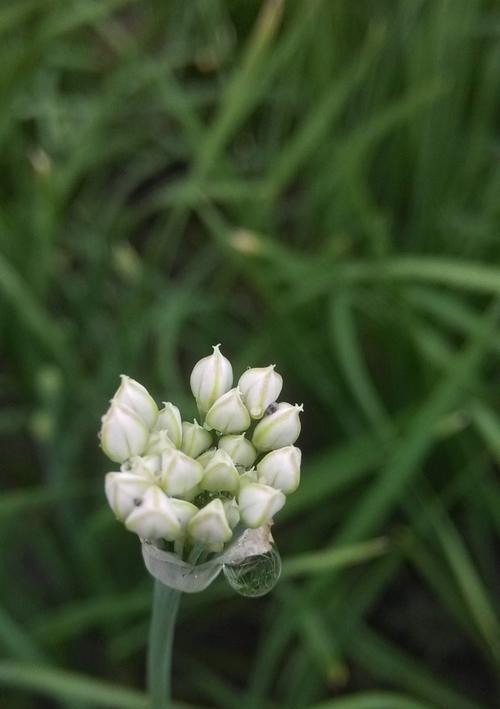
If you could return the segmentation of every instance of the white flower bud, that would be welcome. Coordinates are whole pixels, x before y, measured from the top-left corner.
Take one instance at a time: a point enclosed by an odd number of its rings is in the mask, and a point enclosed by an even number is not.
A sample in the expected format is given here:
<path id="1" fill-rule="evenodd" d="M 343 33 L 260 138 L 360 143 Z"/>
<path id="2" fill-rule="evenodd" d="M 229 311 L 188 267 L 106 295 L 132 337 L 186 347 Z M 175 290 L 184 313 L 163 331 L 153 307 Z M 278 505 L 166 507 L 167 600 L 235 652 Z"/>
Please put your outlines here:
<path id="1" fill-rule="evenodd" d="M 206 428 L 215 430 L 222 433 L 239 433 L 247 429 L 251 422 L 250 415 L 241 398 L 238 388 L 234 388 L 229 391 L 216 400 L 206 415 L 205 424 Z"/>
<path id="2" fill-rule="evenodd" d="M 135 474 L 156 481 L 156 485 L 158 480 L 161 466 L 161 460 L 160 455 L 148 455 L 144 456 L 137 456 L 132 458 L 129 463 L 129 470 Z"/>
<path id="3" fill-rule="evenodd" d="M 126 519 L 125 526 L 131 531 L 146 539 L 165 539 L 172 542 L 182 535 L 181 525 L 172 502 L 158 486 L 148 488 L 142 499 L 142 503 L 133 510 Z"/>
<path id="4" fill-rule="evenodd" d="M 224 507 L 220 499 L 215 499 L 200 510 L 192 517 L 188 524 L 188 532 L 194 540 L 207 544 L 218 544 L 227 542 L 233 534 L 226 518 Z"/>
<path id="5" fill-rule="evenodd" d="M 277 400 L 283 385 L 283 380 L 280 374 L 274 371 L 275 365 L 271 365 L 264 368 L 252 368 L 247 370 L 239 379 L 238 386 L 241 392 L 243 400 L 249 411 L 253 419 L 260 419 L 269 405 Z"/>
<path id="6" fill-rule="evenodd" d="M 280 490 L 286 495 L 295 491 L 299 485 L 300 477 L 301 452 L 299 448 L 291 445 L 270 452 L 257 464 L 257 471 L 260 482 Z"/>
<path id="7" fill-rule="evenodd" d="M 299 413 L 303 411 L 303 405 L 292 405 L 288 403 L 278 403 L 273 413 L 266 416 L 256 425 L 252 439 L 254 445 L 258 451 L 267 451 L 279 448 L 293 444 L 298 438 L 301 428 Z"/>
<path id="8" fill-rule="evenodd" d="M 217 450 L 217 448 L 213 447 L 203 453 L 199 456 L 198 456 L 196 460 L 205 468 L 207 464 L 211 459 Z"/>
<path id="9" fill-rule="evenodd" d="M 111 472 L 106 475 L 105 480 L 105 493 L 110 507 L 115 515 L 120 521 L 124 521 L 137 505 L 141 504 L 144 494 L 153 484 L 152 480 L 131 472 Z"/>
<path id="10" fill-rule="evenodd" d="M 196 458 L 209 448 L 212 443 L 212 435 L 195 420 L 194 423 L 186 422 L 182 422 L 182 441 L 181 450 L 192 458 Z"/>
<path id="11" fill-rule="evenodd" d="M 177 406 L 176 406 L 170 402 L 163 402 L 163 408 L 159 412 L 156 424 L 156 430 L 166 430 L 167 433 L 170 439 L 176 448 L 180 448 L 182 441 L 182 424 L 180 412 Z"/>
<path id="12" fill-rule="evenodd" d="M 250 483 L 243 486 L 240 491 L 238 500 L 241 518 L 244 525 L 251 528 L 257 528 L 269 522 L 273 517 L 284 505 L 286 500 L 285 496 L 282 492 L 264 484 L 256 483 Z"/>
<path id="13" fill-rule="evenodd" d="M 203 468 L 201 464 L 180 451 L 175 449 L 167 449 L 161 455 L 161 485 L 167 494 L 173 496 L 182 496 L 189 491 L 199 483 L 203 475 Z"/>
<path id="14" fill-rule="evenodd" d="M 112 461 L 121 463 L 133 456 L 140 455 L 144 452 L 149 436 L 149 431 L 143 420 L 130 408 L 116 401 L 112 401 L 111 406 L 103 417 L 100 434 L 101 447 L 104 452 Z"/>
<path id="15" fill-rule="evenodd" d="M 160 455 L 166 448 L 175 449 L 176 447 L 170 438 L 166 430 L 158 430 L 151 433 L 149 438 L 147 447 L 145 451 L 146 455 Z"/>
<path id="16" fill-rule="evenodd" d="M 246 484 L 259 482 L 257 473 L 256 469 L 253 467 L 241 474 L 239 479 L 240 487 L 240 491 Z"/>
<path id="17" fill-rule="evenodd" d="M 205 357 L 197 362 L 192 371 L 190 379 L 191 389 L 201 413 L 205 414 L 216 400 L 231 388 L 233 380 L 233 376 L 232 367 L 228 359 L 221 354 L 219 345 L 214 346 L 212 355 Z"/>
<path id="18" fill-rule="evenodd" d="M 186 501 L 193 502 L 198 495 L 202 492 L 200 485 L 195 485 L 195 486 L 186 491 L 182 494 L 182 499 Z"/>
<path id="19" fill-rule="evenodd" d="M 125 375 L 121 375 L 121 383 L 112 400 L 129 407 L 143 420 L 148 429 L 152 429 L 158 417 L 158 408 L 154 400 L 145 387 L 135 380 Z"/>
<path id="20" fill-rule="evenodd" d="M 200 487 L 211 492 L 218 492 L 222 491 L 237 492 L 239 485 L 239 474 L 229 454 L 224 451 L 219 449 L 214 454 L 205 467 Z"/>
<path id="21" fill-rule="evenodd" d="M 232 434 L 221 437 L 219 440 L 218 447 L 228 453 L 235 464 L 246 468 L 252 466 L 257 456 L 257 452 L 251 442 L 245 438 L 245 434 Z"/>
<path id="22" fill-rule="evenodd" d="M 223 505 L 228 523 L 232 530 L 239 523 L 240 519 L 240 514 L 238 504 L 235 498 L 224 501 Z"/>
<path id="23" fill-rule="evenodd" d="M 186 535 L 187 526 L 192 517 L 198 512 L 198 508 L 193 504 L 191 502 L 174 498 L 170 498 L 170 502 L 175 512 L 178 521 L 181 527 L 182 536 Z"/>

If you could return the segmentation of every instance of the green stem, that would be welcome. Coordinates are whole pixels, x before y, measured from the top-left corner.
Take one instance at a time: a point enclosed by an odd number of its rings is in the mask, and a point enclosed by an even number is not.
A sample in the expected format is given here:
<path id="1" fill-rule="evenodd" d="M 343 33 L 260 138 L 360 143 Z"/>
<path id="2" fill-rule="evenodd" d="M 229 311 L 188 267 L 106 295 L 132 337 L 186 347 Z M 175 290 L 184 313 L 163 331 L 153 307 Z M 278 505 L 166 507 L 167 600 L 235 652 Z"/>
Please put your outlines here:
<path id="1" fill-rule="evenodd" d="M 148 685 L 151 709 L 170 709 L 171 705 L 170 688 L 170 683 L 172 648 L 177 612 L 181 596 L 181 592 L 172 589 L 155 580 L 148 650 Z"/>

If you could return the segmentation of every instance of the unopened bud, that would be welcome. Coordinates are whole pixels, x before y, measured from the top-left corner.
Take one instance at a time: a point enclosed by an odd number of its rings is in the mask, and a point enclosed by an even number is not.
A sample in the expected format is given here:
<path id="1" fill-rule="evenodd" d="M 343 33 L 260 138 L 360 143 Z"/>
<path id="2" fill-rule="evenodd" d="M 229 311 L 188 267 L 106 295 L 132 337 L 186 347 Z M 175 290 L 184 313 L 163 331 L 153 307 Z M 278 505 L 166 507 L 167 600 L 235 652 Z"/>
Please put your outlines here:
<path id="1" fill-rule="evenodd" d="M 170 402 L 163 402 L 163 407 L 159 412 L 156 424 L 156 430 L 166 430 L 167 433 L 170 439 L 176 448 L 180 448 L 182 441 L 182 424 L 180 412 L 177 406 L 176 406 Z"/>
<path id="2" fill-rule="evenodd" d="M 194 423 L 186 422 L 182 422 L 182 441 L 181 450 L 192 458 L 197 458 L 212 445 L 212 435 L 195 420 Z"/>
<path id="3" fill-rule="evenodd" d="M 146 455 L 144 456 L 137 456 L 132 458 L 128 463 L 129 467 L 128 470 L 133 473 L 157 481 L 159 478 L 161 459 L 160 455 Z"/>
<path id="4" fill-rule="evenodd" d="M 208 463 L 211 459 L 217 450 L 217 448 L 213 447 L 207 450 L 199 456 L 198 456 L 196 460 L 201 464 L 204 469 Z"/>
<path id="5" fill-rule="evenodd" d="M 239 433 L 245 430 L 249 427 L 251 421 L 249 413 L 242 400 L 238 388 L 234 388 L 229 391 L 216 400 L 208 412 L 205 421 L 205 426 L 210 429 L 214 429 L 218 432 L 227 434 L 230 433 Z"/>
<path id="6" fill-rule="evenodd" d="M 244 485 L 251 483 L 255 483 L 259 482 L 257 473 L 256 468 L 252 467 L 240 475 L 239 481 L 240 487 L 240 492 Z"/>
<path id="7" fill-rule="evenodd" d="M 271 521 L 273 517 L 284 505 L 286 500 L 285 496 L 282 492 L 264 484 L 256 483 L 250 483 L 243 486 L 240 490 L 238 499 L 241 518 L 244 525 L 251 528 L 257 528 Z"/>
<path id="8" fill-rule="evenodd" d="M 196 400 L 200 413 L 205 414 L 216 400 L 231 388 L 233 380 L 233 376 L 232 367 L 228 359 L 221 354 L 220 349 L 220 344 L 213 347 L 213 354 L 199 360 L 194 367 L 191 374 L 190 381 L 191 389 Z"/>
<path id="9" fill-rule="evenodd" d="M 174 444 L 171 440 L 166 430 L 158 430 L 151 433 L 149 438 L 147 447 L 145 451 L 146 455 L 159 455 L 166 449 L 174 449 L 176 448 Z"/>
<path id="10" fill-rule="evenodd" d="M 203 468 L 199 463 L 180 451 L 175 449 L 168 449 L 163 452 L 161 456 L 161 485 L 167 494 L 173 496 L 182 496 L 196 486 L 201 481 L 203 474 Z"/>
<path id="11" fill-rule="evenodd" d="M 156 422 L 158 415 L 158 408 L 154 400 L 144 386 L 135 380 L 125 375 L 121 375 L 121 383 L 113 398 L 113 400 L 130 408 L 143 420 L 148 429 L 152 429 Z"/>
<path id="12" fill-rule="evenodd" d="M 213 455 L 205 467 L 200 487 L 205 490 L 212 492 L 226 491 L 235 493 L 238 489 L 239 485 L 239 474 L 231 457 L 224 451 L 219 449 Z"/>
<path id="13" fill-rule="evenodd" d="M 300 449 L 291 445 L 270 452 L 257 464 L 258 481 L 280 490 L 286 495 L 290 494 L 296 490 L 300 481 L 300 475 L 301 453 Z"/>
<path id="14" fill-rule="evenodd" d="M 218 445 L 219 449 L 226 451 L 230 456 L 235 464 L 246 468 L 252 466 L 257 456 L 257 452 L 252 444 L 245 436 L 245 434 L 230 434 L 220 438 Z"/>
<path id="15" fill-rule="evenodd" d="M 181 533 L 183 537 L 186 533 L 188 524 L 191 519 L 198 511 L 198 509 L 195 505 L 188 501 L 175 498 L 170 498 L 170 502 L 174 511 L 181 528 Z"/>
<path id="16" fill-rule="evenodd" d="M 136 506 L 142 504 L 142 499 L 147 489 L 153 485 L 152 479 L 130 472 L 111 472 L 106 475 L 105 480 L 105 493 L 110 507 L 115 515 L 120 521 L 124 521 Z"/>
<path id="17" fill-rule="evenodd" d="M 240 521 L 240 514 L 238 504 L 235 498 L 232 498 L 223 502 L 223 505 L 228 523 L 233 530 Z"/>
<path id="18" fill-rule="evenodd" d="M 273 413 L 266 416 L 256 425 L 252 439 L 254 446 L 260 451 L 269 451 L 293 444 L 298 438 L 301 428 L 299 413 L 303 411 L 303 405 L 292 405 L 288 403 L 278 403 Z"/>
<path id="19" fill-rule="evenodd" d="M 188 531 L 190 535 L 194 540 L 207 544 L 218 544 L 228 542 L 232 535 L 232 532 L 227 520 L 223 504 L 220 499 L 215 499 L 200 510 L 193 516 L 188 524 Z"/>
<path id="20" fill-rule="evenodd" d="M 144 452 L 149 436 L 149 431 L 143 420 L 131 408 L 113 400 L 107 412 L 102 419 L 100 435 L 101 447 L 104 452 L 112 461 L 121 463 L 133 456 L 140 455 Z"/>
<path id="21" fill-rule="evenodd" d="M 145 539 L 164 539 L 168 541 L 173 541 L 179 538 L 182 533 L 181 526 L 171 501 L 161 489 L 155 486 L 148 489 L 143 496 L 141 504 L 134 509 L 127 518 L 125 524 L 127 528 Z"/>
<path id="22" fill-rule="evenodd" d="M 198 495 L 202 492 L 202 490 L 199 484 L 185 491 L 182 495 L 182 499 L 191 502 L 193 502 Z"/>
<path id="23" fill-rule="evenodd" d="M 253 419 L 260 419 L 269 405 L 273 403 L 277 400 L 283 385 L 283 380 L 280 374 L 275 371 L 275 364 L 264 368 L 252 368 L 247 370 L 240 378 L 238 385 L 242 395 L 242 398 Z"/>

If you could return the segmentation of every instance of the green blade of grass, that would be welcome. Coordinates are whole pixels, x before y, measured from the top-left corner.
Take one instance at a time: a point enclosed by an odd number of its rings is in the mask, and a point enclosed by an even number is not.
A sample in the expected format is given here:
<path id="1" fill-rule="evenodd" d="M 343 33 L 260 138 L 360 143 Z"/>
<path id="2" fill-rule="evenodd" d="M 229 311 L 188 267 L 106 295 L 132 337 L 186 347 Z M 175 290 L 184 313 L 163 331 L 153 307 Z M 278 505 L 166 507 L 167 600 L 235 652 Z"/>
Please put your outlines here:
<path id="1" fill-rule="evenodd" d="M 439 420 L 459 399 L 464 385 L 475 375 L 490 344 L 494 322 L 497 317 L 497 304 L 482 318 L 480 331 L 476 334 L 450 364 L 447 373 L 437 385 L 431 395 L 421 407 L 409 425 L 407 432 L 394 447 L 390 461 L 377 479 L 366 492 L 338 535 L 338 540 L 346 542 L 355 541 L 373 532 L 382 525 L 404 489 L 418 474 L 419 468 L 433 441 L 433 429 Z"/>
<path id="2" fill-rule="evenodd" d="M 407 696 L 396 693 L 380 691 L 362 692 L 351 696 L 330 700 L 313 705 L 309 709 L 441 709 L 436 706 L 430 705 Z"/>
<path id="3" fill-rule="evenodd" d="M 472 619 L 488 644 L 497 663 L 500 664 L 500 626 L 492 603 L 480 577 L 459 534 L 449 518 L 442 513 L 438 516 L 433 517 L 433 525 L 437 539 L 441 546 L 452 571 L 457 585 L 461 592 Z"/>
<path id="4" fill-rule="evenodd" d="M 262 5 L 252 33 L 240 64 L 235 70 L 222 99 L 216 116 L 203 144 L 198 152 L 194 169 L 194 174 L 197 180 L 204 176 L 209 168 L 215 163 L 226 142 L 239 123 L 243 118 L 251 105 L 259 79 L 259 70 L 262 66 L 269 49 L 270 44 L 274 38 L 279 27 L 283 10 L 283 0 L 265 0 Z"/>
<path id="5" fill-rule="evenodd" d="M 358 626 L 357 631 L 347 642 L 348 651 L 356 661 L 361 664 L 380 681 L 394 683 L 416 693 L 418 697 L 438 707 L 454 707 L 454 709 L 480 709 L 480 705 L 472 700 L 468 699 L 464 694 L 447 687 L 442 678 L 437 678 L 420 664 L 401 650 L 380 637 L 377 633 L 366 627 Z"/>
<path id="6" fill-rule="evenodd" d="M 319 573 L 333 569 L 359 564 L 377 557 L 387 552 L 389 548 L 389 542 L 387 538 L 377 538 L 370 541 L 338 548 L 334 548 L 316 552 L 300 554 L 292 557 L 288 557 L 283 560 L 283 576 L 289 577 Z"/>
<path id="7" fill-rule="evenodd" d="M 0 686 L 47 697 L 51 700 L 59 702 L 66 706 L 72 706 L 78 701 L 104 709 L 148 709 L 149 704 L 145 695 L 133 690 L 114 685 L 108 682 L 60 669 L 51 669 L 43 666 L 0 661 Z M 182 705 L 172 705 L 178 707 Z"/>
<path id="8" fill-rule="evenodd" d="M 332 299 L 330 311 L 330 331 L 337 355 L 345 377 L 355 397 L 368 420 L 379 433 L 383 436 L 391 431 L 391 423 L 373 383 L 362 355 L 353 317 L 351 300 L 349 294 L 344 292 Z"/>
<path id="9" fill-rule="evenodd" d="M 0 253 L 0 293 L 8 304 L 13 308 L 16 314 L 16 319 L 24 323 L 27 329 L 46 351 L 53 355 L 56 360 L 62 364 L 68 364 L 67 342 L 62 331 L 44 310 L 40 304 L 34 299 L 27 286 L 6 259 Z"/>
<path id="10" fill-rule="evenodd" d="M 45 658 L 43 652 L 38 646 L 27 630 L 20 627 L 7 612 L 5 609 L 0 606 L 0 645 L 4 653 L 18 660 L 37 662 L 43 662 Z"/>
<path id="11" fill-rule="evenodd" d="M 423 281 L 461 289 L 468 291 L 493 295 L 500 295 L 500 270 L 489 265 L 435 257 L 428 258 L 415 255 L 397 258 L 378 260 L 372 263 L 359 261 L 339 263 L 335 268 L 329 268 L 327 273 L 318 273 L 313 283 L 309 281 L 302 287 L 296 287 L 294 295 L 290 300 L 290 304 L 297 305 L 319 296 L 335 287 L 364 283 L 416 282 Z"/>
<path id="12" fill-rule="evenodd" d="M 312 106 L 309 114 L 300 127 L 296 134 L 289 141 L 286 151 L 283 151 L 270 171 L 268 179 L 263 189 L 266 196 L 269 200 L 277 199 L 278 194 L 297 171 L 310 154 L 317 150 L 325 135 L 332 126 L 335 119 L 341 112 L 353 91 L 364 79 L 373 61 L 376 53 L 383 41 L 383 32 L 377 31 L 370 34 L 359 57 L 354 58 L 353 65 L 346 70 L 343 76 L 325 90 L 325 94 Z"/>

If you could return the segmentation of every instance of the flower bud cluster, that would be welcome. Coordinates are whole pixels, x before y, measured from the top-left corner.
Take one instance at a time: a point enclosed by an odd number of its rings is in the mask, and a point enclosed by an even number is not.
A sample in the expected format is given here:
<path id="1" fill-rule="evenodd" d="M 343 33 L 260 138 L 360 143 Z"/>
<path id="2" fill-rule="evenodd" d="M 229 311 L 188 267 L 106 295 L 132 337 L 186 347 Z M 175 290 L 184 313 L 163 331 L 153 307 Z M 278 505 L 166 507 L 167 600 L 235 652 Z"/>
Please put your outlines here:
<path id="1" fill-rule="evenodd" d="M 277 401 L 284 382 L 273 366 L 247 369 L 233 388 L 233 367 L 216 344 L 212 354 L 200 360 L 191 372 L 190 383 L 202 422 L 183 421 L 179 410 L 172 402 L 165 402 L 160 410 L 144 386 L 124 374 L 102 422 L 100 436 L 102 450 L 114 462 L 121 465 L 120 471 L 107 473 L 105 484 L 106 497 L 114 515 L 141 538 L 175 543 L 175 550 L 199 543 L 209 552 L 218 552 L 231 540 L 236 527 L 257 528 L 270 523 L 286 502 L 286 496 L 297 490 L 300 480 L 301 450 L 294 445 L 299 435 L 301 406 Z"/>

